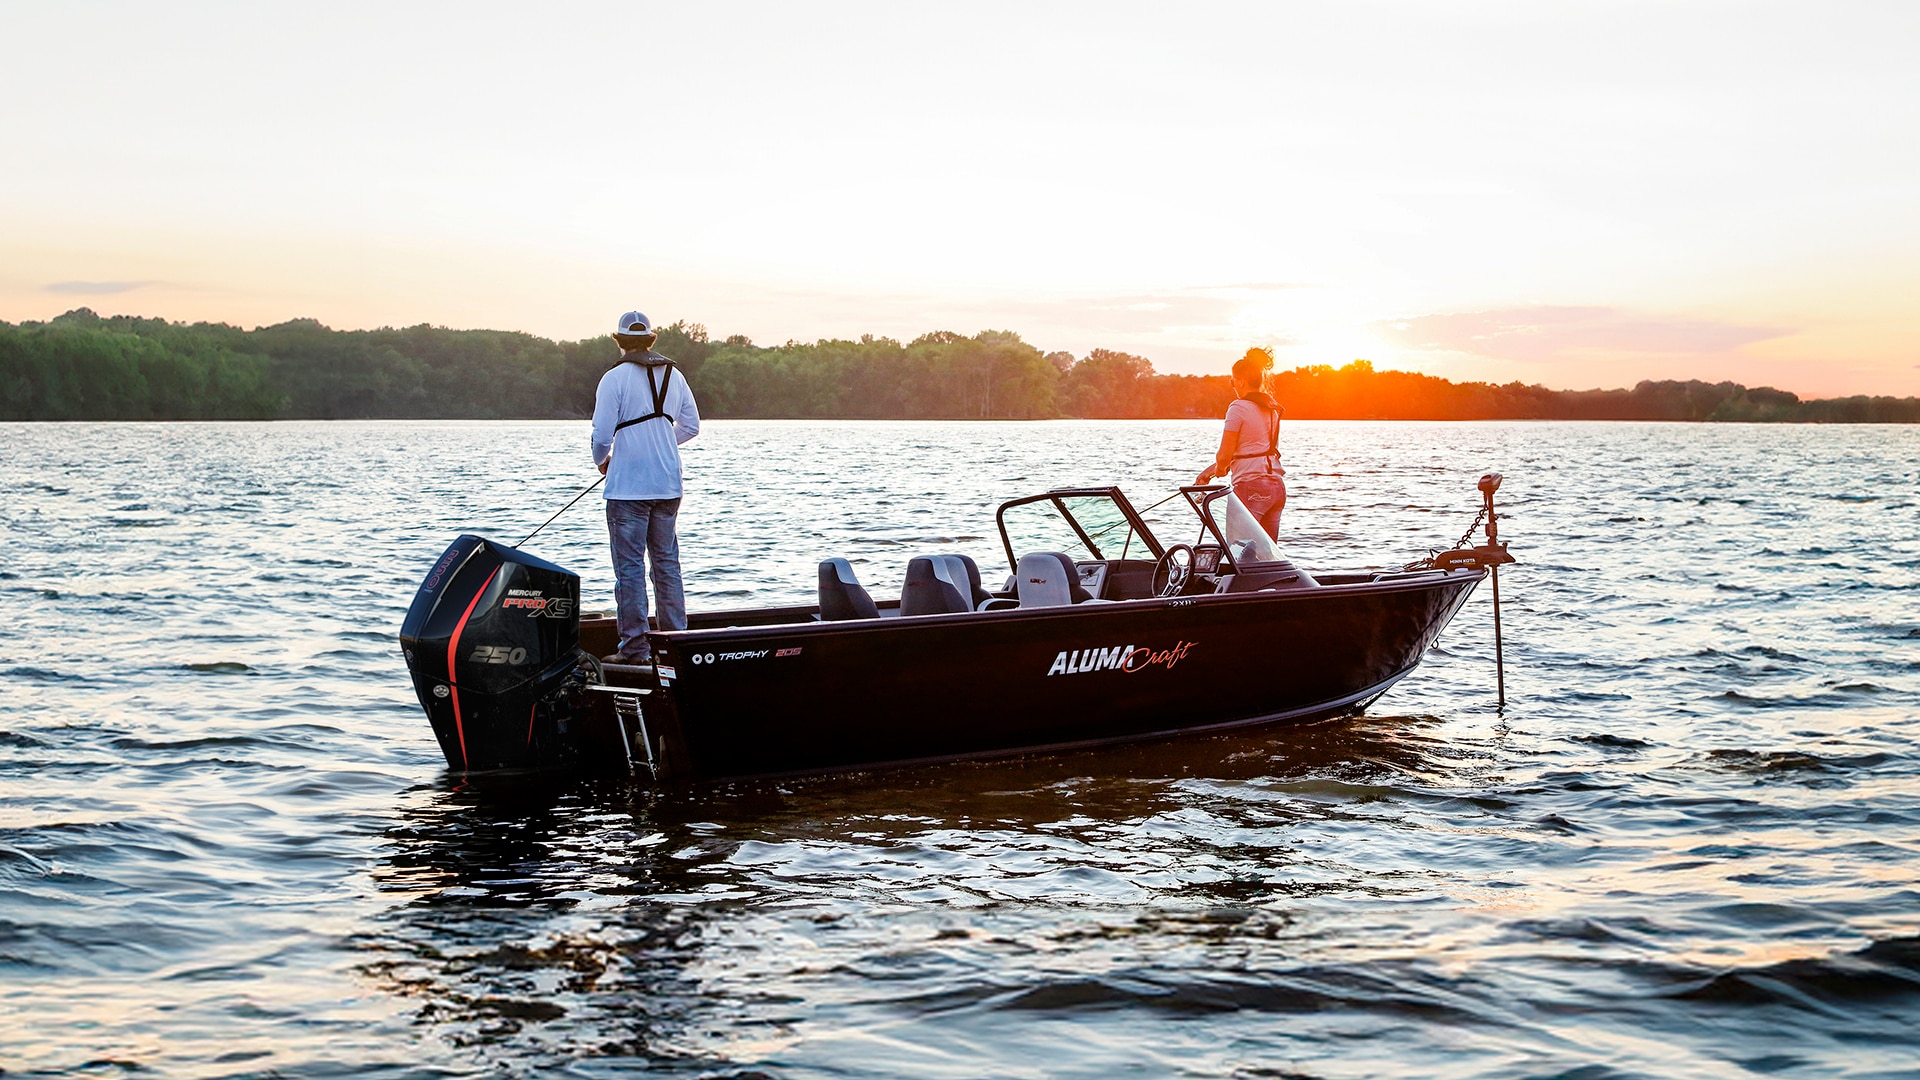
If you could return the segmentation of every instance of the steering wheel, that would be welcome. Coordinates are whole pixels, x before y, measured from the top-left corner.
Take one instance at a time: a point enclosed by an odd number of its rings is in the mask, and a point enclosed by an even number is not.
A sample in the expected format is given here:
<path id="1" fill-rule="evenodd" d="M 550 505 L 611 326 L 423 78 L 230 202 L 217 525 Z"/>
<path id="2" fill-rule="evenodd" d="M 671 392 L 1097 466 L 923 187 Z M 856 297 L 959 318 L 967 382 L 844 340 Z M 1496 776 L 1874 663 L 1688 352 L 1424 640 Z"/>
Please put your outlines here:
<path id="1" fill-rule="evenodd" d="M 1194 554 L 1192 548 L 1184 544 L 1175 544 L 1168 547 L 1155 564 L 1151 581 L 1151 590 L 1157 597 L 1168 598 L 1180 596 L 1193 576 Z M 1175 558 L 1183 554 L 1185 559 Z"/>

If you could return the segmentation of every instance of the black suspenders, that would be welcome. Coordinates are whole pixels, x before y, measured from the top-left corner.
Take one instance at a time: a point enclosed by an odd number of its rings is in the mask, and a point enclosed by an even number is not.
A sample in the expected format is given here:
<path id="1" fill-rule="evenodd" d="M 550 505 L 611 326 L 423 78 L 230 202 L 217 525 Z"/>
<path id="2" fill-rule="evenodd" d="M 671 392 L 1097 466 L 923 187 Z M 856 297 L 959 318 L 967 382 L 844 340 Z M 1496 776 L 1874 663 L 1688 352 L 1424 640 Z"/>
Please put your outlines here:
<path id="1" fill-rule="evenodd" d="M 627 427 L 657 418 L 667 418 L 668 414 L 663 409 L 674 369 L 672 362 L 663 365 L 639 365 L 646 372 L 653 403 L 653 411 L 645 415 L 622 421 L 614 426 L 615 433 Z M 655 385 L 652 367 L 665 367 L 665 376 Z"/>
<path id="2" fill-rule="evenodd" d="M 1263 450 L 1245 454 L 1235 455 L 1232 460 L 1236 461 L 1248 458 L 1264 457 L 1269 459 L 1270 471 L 1276 471 L 1278 464 L 1278 434 L 1281 410 L 1276 407 L 1271 409 L 1262 409 L 1269 421 L 1269 446 Z"/>

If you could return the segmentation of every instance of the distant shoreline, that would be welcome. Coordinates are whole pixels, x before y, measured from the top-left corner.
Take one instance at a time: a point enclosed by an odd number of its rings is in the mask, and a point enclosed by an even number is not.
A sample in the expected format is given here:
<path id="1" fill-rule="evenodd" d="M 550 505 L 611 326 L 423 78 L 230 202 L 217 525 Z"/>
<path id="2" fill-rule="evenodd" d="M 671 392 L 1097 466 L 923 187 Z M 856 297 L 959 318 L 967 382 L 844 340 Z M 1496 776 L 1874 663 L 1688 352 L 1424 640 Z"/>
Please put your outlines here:
<path id="1" fill-rule="evenodd" d="M 441 423 L 456 424 L 519 423 L 588 424 L 591 417 L 458 417 L 438 416 L 416 417 L 385 416 L 377 417 L 273 417 L 251 418 L 170 417 L 104 417 L 48 419 L 0 418 L 0 425 L 81 425 L 104 424 L 147 425 L 186 424 L 380 424 Z M 1535 424 L 1659 424 L 1724 427 L 1835 426 L 1899 426 L 1920 421 L 1854 420 L 1685 420 L 1650 418 L 1616 418 L 1490 417 L 1474 418 L 1288 417 L 1282 423 Z M 1194 423 L 1218 422 L 1221 417 L 1093 417 L 1061 416 L 1032 418 L 765 416 L 703 416 L 701 421 L 860 424 L 1014 424 L 1152 422 L 1179 421 Z"/>
<path id="2" fill-rule="evenodd" d="M 337 332 L 309 319 L 248 330 L 223 324 L 184 324 L 126 316 L 104 318 L 83 307 L 44 323 L 0 324 L 0 421 L 57 421 L 578 419 L 591 413 L 597 381 L 620 357 L 609 336 L 559 343 L 524 333 L 430 327 Z M 760 347 L 741 335 L 715 341 L 702 326 L 676 323 L 661 330 L 657 350 L 674 359 L 694 389 L 703 414 L 714 418 L 815 420 L 1218 419 L 1234 396 L 1227 376 L 1161 375 L 1145 357 L 1097 348 L 1084 357 L 1042 352 L 1011 332 L 929 333 L 906 343 L 874 336 Z M 1630 389 L 1568 391 L 1523 384 L 1458 383 L 1418 373 L 1382 370 L 1360 359 L 1339 367 L 1316 365 L 1272 373 L 1268 387 L 1290 420 L 1560 420 L 1795 423 L 1920 423 L 1920 398 L 1868 397 L 1804 400 L 1790 392 L 1729 382 L 1643 381 Z"/>

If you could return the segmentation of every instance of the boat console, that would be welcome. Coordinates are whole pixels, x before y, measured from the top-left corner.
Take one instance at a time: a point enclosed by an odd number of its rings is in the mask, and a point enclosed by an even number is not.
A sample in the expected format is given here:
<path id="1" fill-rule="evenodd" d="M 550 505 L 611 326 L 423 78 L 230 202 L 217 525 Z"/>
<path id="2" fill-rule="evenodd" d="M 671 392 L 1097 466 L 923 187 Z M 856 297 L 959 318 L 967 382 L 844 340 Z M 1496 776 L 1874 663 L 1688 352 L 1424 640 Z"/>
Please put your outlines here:
<path id="1" fill-rule="evenodd" d="M 1194 514 L 1194 542 L 1165 544 L 1116 487 L 1063 489 L 1009 501 L 999 508 L 996 519 L 1008 565 L 1014 571 L 997 590 L 984 589 L 977 564 L 964 554 L 928 554 L 911 559 L 898 604 L 873 600 L 845 558 L 829 558 L 819 565 L 819 604 L 811 618 L 826 622 L 998 611 L 1318 587 L 1317 580 L 1288 561 L 1226 486 L 1210 485 L 1184 488 L 1174 497 L 1185 499 Z"/>
<path id="2" fill-rule="evenodd" d="M 1080 586 L 1094 598 L 1110 598 L 1102 595 L 1110 570 L 1108 564 L 1101 562 L 1087 562 L 1085 563 L 1076 563 L 1076 572 Z"/>

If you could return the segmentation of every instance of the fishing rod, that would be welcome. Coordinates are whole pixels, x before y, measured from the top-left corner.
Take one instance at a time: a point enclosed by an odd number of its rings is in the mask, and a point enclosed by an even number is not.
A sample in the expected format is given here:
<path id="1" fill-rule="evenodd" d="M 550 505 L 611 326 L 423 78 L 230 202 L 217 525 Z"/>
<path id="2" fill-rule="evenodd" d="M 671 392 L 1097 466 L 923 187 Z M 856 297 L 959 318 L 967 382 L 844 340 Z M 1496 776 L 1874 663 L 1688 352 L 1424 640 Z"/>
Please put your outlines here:
<path id="1" fill-rule="evenodd" d="M 580 492 L 557 512 L 519 542 L 511 547 L 517 549 L 521 547 L 568 510 L 582 498 L 600 485 L 606 479 L 604 474 Z"/>

